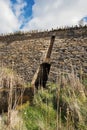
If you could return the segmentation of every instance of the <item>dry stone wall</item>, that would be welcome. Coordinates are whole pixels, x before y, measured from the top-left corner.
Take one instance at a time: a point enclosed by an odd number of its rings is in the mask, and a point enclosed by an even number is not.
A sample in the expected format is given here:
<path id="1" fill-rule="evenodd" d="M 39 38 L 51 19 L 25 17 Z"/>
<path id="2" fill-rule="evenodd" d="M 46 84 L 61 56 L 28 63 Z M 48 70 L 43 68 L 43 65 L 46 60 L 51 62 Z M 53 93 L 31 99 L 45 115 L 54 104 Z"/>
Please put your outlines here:
<path id="1" fill-rule="evenodd" d="M 76 27 L 78 26 L 69 28 L 67 27 L 68 28 L 57 29 L 53 30 L 53 29 L 49 31 L 37 32 L 39 31 L 34 31 L 26 33 L 20 32 L 16 32 L 15 34 L 1 35 L 0 37 L 0 41 L 8 43 L 10 43 L 14 41 L 21 41 L 31 39 L 41 38 L 53 36 L 51 35 L 54 34 L 61 38 L 70 38 L 75 37 L 73 38 L 83 37 L 87 37 L 87 26 L 81 27 Z"/>
<path id="2" fill-rule="evenodd" d="M 52 77 L 56 76 L 55 77 L 54 79 L 57 79 L 57 75 L 59 71 L 66 72 L 71 72 L 72 70 L 72 69 L 79 74 L 83 73 L 86 74 L 87 74 L 87 38 L 83 38 L 83 40 L 80 36 L 80 38 L 73 38 L 69 39 L 67 38 L 61 39 L 57 39 L 56 37 L 56 39 L 53 50 L 52 55 L 51 62 L 52 60 L 51 74 L 50 72 L 51 76 Z"/>
<path id="3" fill-rule="evenodd" d="M 87 71 L 87 27 L 81 27 L 79 28 L 75 28 L 55 30 L 42 32 L 33 33 L 21 34 L 16 34 L 8 36 L 9 35 L 4 36 L 0 36 L 0 66 L 4 66 L 12 68 L 22 77 L 27 81 L 30 82 L 39 65 L 42 61 L 45 56 L 46 53 L 50 43 L 50 39 L 53 33 L 54 34 L 56 35 L 55 43 L 54 44 L 52 53 L 51 58 L 51 69 L 49 77 L 50 82 L 51 81 L 55 81 L 57 77 L 57 72 L 62 70 L 63 71 L 70 72 L 73 65 L 74 70 L 78 72 L 79 72 L 82 70 L 86 75 Z"/>
<path id="4" fill-rule="evenodd" d="M 0 43 L 0 65 L 3 66 L 1 65 L 12 68 L 12 66 L 14 70 L 19 74 L 27 81 L 31 81 L 32 78 L 35 72 L 43 58 L 42 59 L 44 52 L 46 52 L 49 45 L 49 40 L 45 39 L 43 39 L 39 38 L 39 39 L 26 40 L 22 41 L 18 42 L 20 41 L 13 42 L 10 44 L 6 44 Z"/>

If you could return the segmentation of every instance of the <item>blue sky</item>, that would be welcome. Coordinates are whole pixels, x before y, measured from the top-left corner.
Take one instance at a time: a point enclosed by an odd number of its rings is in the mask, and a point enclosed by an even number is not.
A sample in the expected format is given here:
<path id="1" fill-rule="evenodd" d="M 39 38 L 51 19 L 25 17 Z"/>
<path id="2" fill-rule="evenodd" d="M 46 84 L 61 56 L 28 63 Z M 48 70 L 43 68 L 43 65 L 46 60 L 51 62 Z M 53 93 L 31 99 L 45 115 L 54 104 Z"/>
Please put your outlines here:
<path id="1" fill-rule="evenodd" d="M 8 33 L 17 31 L 21 30 L 22 31 L 39 30 L 51 29 L 54 28 L 68 26 L 74 26 L 79 24 L 80 23 L 84 25 L 85 24 L 87 24 L 87 0 L 0 0 L 0 34 L 3 33 Z"/>
<path id="2" fill-rule="evenodd" d="M 32 7 L 34 4 L 34 0 L 27 0 L 23 1 L 26 2 L 26 6 L 24 8 L 24 17 L 27 19 L 32 16 Z M 16 4 L 18 2 L 15 0 L 11 0 L 12 4 Z"/>
<path id="3" fill-rule="evenodd" d="M 25 6 L 23 7 L 23 10 L 24 10 L 22 15 L 24 17 L 24 22 L 21 24 L 20 29 L 22 29 L 29 20 L 32 19 L 32 8 L 34 4 L 34 0 L 25 0 L 23 1 L 23 0 L 19 0 L 17 1 L 17 0 L 11 0 L 11 2 L 13 6 L 13 11 L 15 15 L 15 10 L 14 10 L 14 6 L 15 4 L 18 4 L 18 3 L 21 4 L 22 3 L 22 4 L 25 3 Z M 22 3 L 22 2 L 24 2 Z"/>

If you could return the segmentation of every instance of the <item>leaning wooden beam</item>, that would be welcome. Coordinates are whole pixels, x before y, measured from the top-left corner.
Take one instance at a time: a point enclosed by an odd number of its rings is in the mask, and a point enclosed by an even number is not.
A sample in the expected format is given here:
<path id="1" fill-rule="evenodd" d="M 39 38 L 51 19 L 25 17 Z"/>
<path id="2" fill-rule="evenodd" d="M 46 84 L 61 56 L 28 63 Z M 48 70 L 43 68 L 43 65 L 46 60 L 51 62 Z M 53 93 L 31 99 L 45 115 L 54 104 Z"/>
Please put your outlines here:
<path id="1" fill-rule="evenodd" d="M 55 40 L 55 36 L 54 34 L 51 38 L 50 45 L 47 52 L 46 57 L 44 61 L 45 62 L 50 63 L 50 59 L 52 51 L 53 45 Z"/>
<path id="2" fill-rule="evenodd" d="M 52 51 L 53 45 L 55 40 L 55 36 L 53 35 L 51 38 L 50 44 L 48 50 L 44 61 L 42 62 L 44 63 L 41 63 L 36 72 L 32 80 L 31 85 L 32 86 L 38 89 L 38 87 L 42 87 L 40 86 L 45 87 L 46 87 L 46 82 L 47 82 L 50 69 L 51 65 L 50 63 L 50 59 Z"/>

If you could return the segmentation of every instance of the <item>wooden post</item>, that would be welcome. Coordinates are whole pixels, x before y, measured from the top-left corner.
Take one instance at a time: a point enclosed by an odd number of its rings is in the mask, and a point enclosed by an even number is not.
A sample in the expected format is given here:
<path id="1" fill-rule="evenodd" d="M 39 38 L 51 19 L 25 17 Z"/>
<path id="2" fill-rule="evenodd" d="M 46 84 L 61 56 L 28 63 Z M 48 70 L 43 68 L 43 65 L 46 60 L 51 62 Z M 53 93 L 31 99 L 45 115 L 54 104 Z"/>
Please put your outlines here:
<path id="1" fill-rule="evenodd" d="M 52 51 L 53 45 L 55 40 L 55 36 L 54 34 L 51 38 L 50 45 L 48 49 L 46 57 L 44 62 L 50 63 L 50 59 Z"/>

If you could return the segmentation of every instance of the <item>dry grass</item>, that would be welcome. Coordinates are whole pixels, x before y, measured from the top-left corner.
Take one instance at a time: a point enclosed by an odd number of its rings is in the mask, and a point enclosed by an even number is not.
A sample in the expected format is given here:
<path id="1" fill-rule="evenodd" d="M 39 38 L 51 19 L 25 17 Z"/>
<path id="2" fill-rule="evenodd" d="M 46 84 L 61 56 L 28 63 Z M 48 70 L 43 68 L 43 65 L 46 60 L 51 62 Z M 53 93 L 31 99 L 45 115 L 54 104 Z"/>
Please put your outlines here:
<path id="1" fill-rule="evenodd" d="M 23 108 L 24 107 L 20 107 L 24 110 L 26 108 L 25 112 L 24 114 L 25 118 L 25 122 L 22 118 L 21 114 L 16 110 L 16 107 L 18 104 L 17 100 L 18 102 L 17 92 L 16 94 L 15 92 L 16 96 L 14 104 L 12 104 L 13 96 L 13 89 L 19 87 L 19 86 L 24 87 L 25 85 L 24 81 L 17 75 L 12 71 L 14 70 L 10 70 L 6 68 L 0 68 L 0 84 L 1 88 L 0 90 L 2 93 L 4 89 L 5 90 L 10 93 L 8 93 L 8 111 L 7 115 L 3 113 L 0 121 L 1 125 L 0 126 L 0 130 L 26 130 L 29 128 L 31 128 L 33 129 L 35 126 L 33 127 L 33 122 L 35 122 L 35 125 L 36 125 L 37 120 L 34 120 L 38 118 L 38 128 L 42 128 L 40 129 L 45 130 L 44 128 L 53 130 L 57 129 L 55 130 L 86 130 L 87 114 L 87 109 L 86 111 L 87 104 L 87 100 L 86 91 L 85 87 L 77 76 L 77 75 L 73 70 L 72 73 L 58 72 L 56 84 L 53 87 L 52 83 L 49 88 L 48 86 L 48 89 L 44 90 L 39 93 L 38 91 L 34 97 L 36 102 L 35 102 L 34 106 L 30 107 L 28 105 Z M 31 123 L 32 127 L 31 126 L 29 126 L 28 122 Z M 26 128 L 25 124 L 28 124 L 28 127 Z M 43 115 L 43 111 L 44 109 L 45 113 Z M 35 113 L 38 116 L 36 117 L 35 118 Z M 56 100 L 54 102 L 54 96 Z M 7 98 L 5 97 L 3 101 Z M 26 116 L 25 114 L 26 112 L 27 114 Z M 52 111 L 52 112 L 50 111 L 51 109 Z M 41 120 L 39 120 L 40 117 Z M 3 97 L 5 96 L 4 94 Z M 1 98 L 2 100 L 2 95 Z M 30 117 L 27 116 L 29 115 Z M 32 118 L 32 123 L 31 121 Z M 13 111 L 12 109 L 13 107 Z M 52 127 L 51 125 L 52 123 Z"/>
<path id="2" fill-rule="evenodd" d="M 0 125 L 2 126 L 1 129 L 12 130 L 13 130 L 14 127 L 15 129 L 16 123 L 18 127 L 19 122 L 23 120 L 18 116 L 17 117 L 17 112 L 15 112 L 17 105 L 19 104 L 19 99 L 20 101 L 20 105 L 22 102 L 22 98 L 25 88 L 25 83 L 22 78 L 19 77 L 13 70 L 14 69 L 10 69 L 2 67 L 0 69 L 0 104 L 3 104 L 0 107 L 0 112 L 3 111 L 8 111 L 7 115 L 3 123 L 3 118 L 1 121 L 1 124 L 5 123 L 3 124 L 5 125 Z M 15 120 L 21 119 L 18 122 L 14 120 L 14 117 L 17 119 Z M 20 88 L 20 90 L 17 89 Z M 15 114 L 15 116 L 14 116 L 14 112 Z M 22 126 L 21 124 L 20 126 Z M 20 130 L 19 128 L 18 130 Z M 13 110 L 15 111 L 12 111 Z M 14 121 L 14 124 L 13 122 Z"/>
<path id="3" fill-rule="evenodd" d="M 71 130 L 74 129 L 78 130 L 76 129 L 84 130 L 86 129 L 86 124 L 85 124 L 87 120 L 85 119 L 86 117 L 83 113 L 87 114 L 87 111 L 82 111 L 84 110 L 82 109 L 87 107 L 86 103 L 87 103 L 86 91 L 85 87 L 82 83 L 80 79 L 79 79 L 74 71 L 71 72 L 73 73 L 67 73 L 61 72 L 63 73 L 59 72 L 58 74 L 58 78 L 59 77 L 57 81 L 57 94 L 58 92 L 57 99 L 58 101 L 57 108 L 59 112 L 58 114 L 60 115 L 61 113 L 62 120 L 66 120 L 66 129 L 69 130 L 67 129 Z M 82 128 L 80 128 L 82 124 L 83 128 L 84 127 L 84 129 Z M 61 116 L 58 116 L 59 118 L 58 120 L 60 120 L 60 117 Z M 63 129 L 62 127 L 61 130 Z M 61 108 L 61 112 L 60 110 Z"/>

